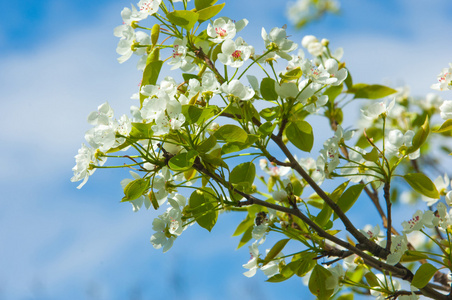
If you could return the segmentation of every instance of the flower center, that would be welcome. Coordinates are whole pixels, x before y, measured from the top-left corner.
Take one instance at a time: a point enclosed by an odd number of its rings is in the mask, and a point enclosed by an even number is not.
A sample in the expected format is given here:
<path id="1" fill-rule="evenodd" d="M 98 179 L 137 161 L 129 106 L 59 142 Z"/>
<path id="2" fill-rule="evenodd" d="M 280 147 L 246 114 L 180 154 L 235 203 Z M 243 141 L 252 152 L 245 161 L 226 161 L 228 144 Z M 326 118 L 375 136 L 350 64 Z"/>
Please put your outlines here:
<path id="1" fill-rule="evenodd" d="M 140 11 L 150 12 L 150 11 L 154 10 L 152 6 L 151 7 L 152 1 L 147 1 L 149 2 L 144 2 L 140 7 Z"/>
<path id="2" fill-rule="evenodd" d="M 222 37 L 222 38 L 226 36 L 227 34 L 226 30 L 222 28 L 215 28 L 216 33 L 221 37 Z"/>
<path id="3" fill-rule="evenodd" d="M 236 60 L 242 60 L 241 54 L 242 56 L 242 51 L 239 50 L 235 50 L 232 54 L 233 59 Z"/>

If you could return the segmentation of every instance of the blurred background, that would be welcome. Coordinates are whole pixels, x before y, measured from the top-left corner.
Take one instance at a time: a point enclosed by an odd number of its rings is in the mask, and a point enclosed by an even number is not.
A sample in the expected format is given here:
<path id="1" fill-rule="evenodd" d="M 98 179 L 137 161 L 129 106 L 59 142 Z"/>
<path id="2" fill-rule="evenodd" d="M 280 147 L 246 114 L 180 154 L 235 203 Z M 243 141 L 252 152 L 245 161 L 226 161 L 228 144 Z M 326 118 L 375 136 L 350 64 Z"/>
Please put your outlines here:
<path id="1" fill-rule="evenodd" d="M 78 184 L 70 182 L 76 154 L 90 125 L 86 121 L 86 116 L 107 100 L 115 110 L 115 117 L 127 113 L 134 102 L 129 97 L 139 89 L 140 73 L 135 69 L 136 59 L 120 65 L 115 51 L 118 40 L 113 34 L 113 29 L 122 23 L 120 12 L 130 1 L 48 0 L 3 1 L 0 23 L 0 247 L 0 299 L 234 299 L 309 299 L 300 278 L 294 277 L 282 284 L 265 283 L 266 277 L 261 272 L 249 279 L 242 275 L 249 255 L 247 246 L 235 251 L 240 238 L 231 236 L 243 215 L 222 214 L 212 233 L 196 226 L 191 227 L 180 236 L 167 254 L 153 248 L 149 241 L 156 212 L 151 210 L 134 213 L 130 204 L 120 202 L 123 193 L 119 182 L 129 174 L 122 170 L 98 170 L 81 190 L 75 189 Z M 287 23 L 290 39 L 299 43 L 304 35 L 310 34 L 330 40 L 331 48 L 343 47 L 345 60 L 355 82 L 387 84 L 393 87 L 408 85 L 413 95 L 425 95 L 436 80 L 436 75 L 452 61 L 451 17 L 452 3 L 446 0 L 342 1 L 339 14 L 329 14 L 299 30 L 287 18 L 287 2 L 266 0 L 229 0 L 221 14 L 236 20 L 247 18 L 251 23 L 239 34 L 259 52 L 265 47 L 260 36 L 262 26 L 267 30 Z M 360 229 L 376 217 L 376 212 L 369 202 L 364 201 L 352 209 L 352 218 Z M 317 144 L 321 144 L 333 132 L 327 132 L 319 136 Z M 354 118 L 345 118 L 344 127 L 352 127 Z M 450 99 L 450 91 L 440 95 Z M 310 155 L 317 157 L 318 146 Z M 350 113 L 355 117 L 360 114 L 357 110 Z M 314 126 L 316 139 L 320 131 Z M 396 215 L 413 213 L 396 211 Z"/>

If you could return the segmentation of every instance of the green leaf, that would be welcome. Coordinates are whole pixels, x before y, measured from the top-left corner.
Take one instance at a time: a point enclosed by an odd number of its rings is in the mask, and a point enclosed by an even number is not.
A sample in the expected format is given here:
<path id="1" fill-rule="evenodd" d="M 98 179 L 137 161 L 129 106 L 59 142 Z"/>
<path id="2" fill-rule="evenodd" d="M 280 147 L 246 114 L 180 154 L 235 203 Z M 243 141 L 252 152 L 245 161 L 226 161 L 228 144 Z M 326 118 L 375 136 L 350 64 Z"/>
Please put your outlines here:
<path id="1" fill-rule="evenodd" d="M 212 149 L 217 143 L 217 140 L 214 135 L 211 135 L 211 136 L 200 143 L 196 148 L 197 151 L 201 153 L 206 153 Z"/>
<path id="2" fill-rule="evenodd" d="M 249 213 L 246 218 L 239 224 L 232 236 L 237 236 L 241 234 L 247 230 L 250 226 L 253 227 L 254 225 L 254 219 L 249 216 Z"/>
<path id="3" fill-rule="evenodd" d="M 198 19 L 199 23 L 201 23 L 207 20 L 212 18 L 218 14 L 223 8 L 225 4 L 224 2 L 223 4 L 221 4 L 204 8 L 200 10 L 198 10 L 199 17 Z"/>
<path id="4" fill-rule="evenodd" d="M 180 26 L 187 30 L 187 31 L 192 29 L 197 21 L 198 21 L 199 14 L 196 12 L 185 10 L 177 10 L 167 14 L 167 17 L 172 24 Z"/>
<path id="5" fill-rule="evenodd" d="M 176 171 L 186 171 L 190 169 L 191 169 L 198 154 L 198 152 L 194 150 L 190 150 L 190 151 L 184 153 L 180 153 L 174 156 L 169 160 L 168 165 L 171 170 Z"/>
<path id="6" fill-rule="evenodd" d="M 350 181 L 345 181 L 345 182 L 341 184 L 329 195 L 330 199 L 332 199 L 336 204 L 337 202 L 342 194 L 343 194 Z"/>
<path id="7" fill-rule="evenodd" d="M 266 77 L 267 78 L 263 78 L 263 79 L 260 86 L 260 91 L 263 98 L 263 99 L 268 100 L 276 100 L 278 97 L 278 95 L 275 89 L 275 84 L 277 83 L 273 79 Z"/>
<path id="8" fill-rule="evenodd" d="M 304 276 L 316 266 L 317 262 L 314 258 L 317 256 L 316 253 L 308 252 L 302 255 L 300 260 L 297 261 L 300 262 L 300 263 L 298 267 L 294 272 L 298 275 L 296 276 L 302 277 Z"/>
<path id="9" fill-rule="evenodd" d="M 365 276 L 367 282 L 370 287 L 376 287 L 380 286 L 380 282 L 375 274 L 371 272 L 369 272 L 364 275 L 364 278 Z"/>
<path id="10" fill-rule="evenodd" d="M 283 80 L 290 81 L 299 79 L 302 75 L 303 73 L 301 69 L 302 68 L 296 67 L 298 68 L 293 69 L 288 72 L 284 74 L 279 74 L 279 77 L 283 79 Z"/>
<path id="11" fill-rule="evenodd" d="M 275 122 L 271 122 L 270 121 L 263 123 L 259 128 L 258 130 L 260 134 L 264 137 L 271 135 L 277 124 Z"/>
<path id="12" fill-rule="evenodd" d="M 188 125 L 195 124 L 203 125 L 205 122 L 215 114 L 215 107 L 201 108 L 198 107 L 193 105 L 183 105 L 182 108 L 182 113 L 184 116 Z"/>
<path id="13" fill-rule="evenodd" d="M 218 0 L 195 0 L 195 6 L 196 10 L 201 10 L 206 8 L 215 4 Z"/>
<path id="14" fill-rule="evenodd" d="M 244 143 L 247 141 L 248 135 L 243 129 L 235 125 L 230 124 L 226 124 L 226 125 L 221 126 L 214 134 L 216 138 L 220 140 L 224 140 L 226 142 L 235 142 Z"/>
<path id="15" fill-rule="evenodd" d="M 287 278 L 281 274 L 277 274 L 267 279 L 266 282 L 270 282 L 275 283 L 282 282 L 290 278 Z"/>
<path id="16" fill-rule="evenodd" d="M 250 226 L 243 234 L 241 239 L 237 247 L 237 249 L 241 248 L 243 246 L 247 243 L 252 239 L 252 233 L 254 226 Z"/>
<path id="17" fill-rule="evenodd" d="M 365 160 L 373 162 L 377 162 L 379 158 L 378 150 L 376 148 L 372 148 L 371 152 L 367 153 L 361 156 L 365 159 Z"/>
<path id="18" fill-rule="evenodd" d="M 339 296 L 336 300 L 353 300 L 354 298 L 354 294 L 352 293 L 346 293 L 348 294 L 343 294 Z"/>
<path id="19" fill-rule="evenodd" d="M 198 79 L 199 81 L 199 76 L 198 76 L 194 74 L 187 73 L 183 73 L 182 76 L 184 81 L 188 82 L 191 79 Z"/>
<path id="20" fill-rule="evenodd" d="M 350 187 L 341 195 L 337 203 L 341 210 L 345 213 L 351 208 L 359 197 L 365 185 L 361 184 L 357 184 Z M 338 216 L 335 213 L 333 219 L 337 219 Z"/>
<path id="21" fill-rule="evenodd" d="M 122 198 L 121 202 L 131 201 L 136 199 L 140 197 L 149 187 L 149 181 L 145 179 L 141 178 L 132 181 L 128 183 L 124 189 L 124 194 L 126 195 Z"/>
<path id="22" fill-rule="evenodd" d="M 146 123 L 148 124 L 140 123 L 132 123 L 132 129 L 130 133 L 130 137 L 136 139 L 145 139 L 150 138 L 153 136 L 153 132 L 151 127 L 153 126 L 152 123 Z"/>
<path id="23" fill-rule="evenodd" d="M 300 120 L 295 123 L 291 121 L 285 129 L 285 133 L 290 142 L 299 149 L 306 152 L 310 152 L 312 148 L 314 142 L 314 138 L 313 131 L 311 125 L 307 122 L 303 120 Z"/>
<path id="24" fill-rule="evenodd" d="M 317 216 L 316 215 L 315 221 L 319 226 L 324 227 L 328 222 L 333 212 L 330 206 L 325 203 L 324 204 L 322 210 L 321 210 Z"/>
<path id="25" fill-rule="evenodd" d="M 152 61 L 146 65 L 145 70 L 144 68 L 143 76 L 140 88 L 146 85 L 155 85 L 157 82 L 160 71 L 163 64 L 163 61 L 158 60 L 156 61 Z M 143 95 L 140 92 L 140 105 L 142 105 L 144 100 L 147 96 Z"/>
<path id="26" fill-rule="evenodd" d="M 424 263 L 426 264 L 422 264 L 416 272 L 412 281 L 411 284 L 412 285 L 420 289 L 426 286 L 430 280 L 437 271 L 438 270 L 434 266 L 429 263 Z"/>
<path id="27" fill-rule="evenodd" d="M 214 226 L 217 220 L 218 212 L 215 208 L 217 205 L 217 200 L 213 195 L 216 193 L 210 188 L 206 188 L 203 190 L 197 190 L 192 193 L 189 199 L 189 207 L 192 214 L 198 224 L 202 227 L 206 229 L 210 232 Z"/>
<path id="28" fill-rule="evenodd" d="M 441 198 L 440 197 L 440 195 L 436 188 L 436 187 L 429 177 L 421 173 L 411 173 L 403 176 L 403 177 L 412 188 L 416 191 L 427 197 L 437 199 Z"/>
<path id="29" fill-rule="evenodd" d="M 328 96 L 328 102 L 329 102 L 331 107 L 333 107 L 334 100 L 342 93 L 343 85 L 344 84 L 341 84 L 337 86 L 332 86 L 325 90 L 326 91 L 322 94 Z"/>
<path id="30" fill-rule="evenodd" d="M 447 119 L 440 127 L 432 132 L 439 133 L 450 131 L 452 130 L 452 119 Z"/>
<path id="31" fill-rule="evenodd" d="M 408 250 L 403 254 L 401 259 L 400 262 L 412 262 L 421 260 L 426 259 L 428 259 L 428 256 L 422 253 L 421 252 Z"/>
<path id="32" fill-rule="evenodd" d="M 388 96 L 397 92 L 397 91 L 389 87 L 381 85 L 370 85 L 362 83 L 357 83 L 359 84 L 354 84 L 351 89 L 348 90 L 347 93 L 351 93 L 355 94 L 354 98 L 375 99 L 379 99 Z"/>
<path id="33" fill-rule="evenodd" d="M 349 70 L 347 68 L 347 72 L 348 74 L 345 80 L 344 81 L 344 82 L 349 90 L 350 89 L 351 89 L 353 85 L 353 82 L 351 74 Z"/>
<path id="34" fill-rule="evenodd" d="M 419 149 L 426 140 L 430 132 L 428 114 L 423 124 L 418 130 L 414 136 L 412 142 L 412 146 L 407 149 L 407 154 L 412 153 Z"/>
<path id="35" fill-rule="evenodd" d="M 254 163 L 250 162 L 246 162 L 238 165 L 231 171 L 229 178 L 229 180 L 232 184 L 249 183 L 249 185 L 252 185 L 254 181 L 256 173 L 256 171 Z"/>
<path id="36" fill-rule="evenodd" d="M 275 119 L 276 118 L 278 113 L 279 107 L 273 107 L 269 108 L 266 108 L 262 109 L 259 113 L 262 118 L 263 118 L 267 121 L 271 121 Z"/>
<path id="37" fill-rule="evenodd" d="M 319 300 L 326 300 L 330 298 L 334 291 L 334 289 L 327 290 L 326 283 L 327 279 L 332 276 L 331 272 L 320 265 L 316 265 L 313 270 L 310 277 L 309 284 L 309 289 L 313 295 L 317 296 Z"/>
<path id="38" fill-rule="evenodd" d="M 265 265 L 274 259 L 284 248 L 289 241 L 291 239 L 282 239 L 275 244 L 267 254 L 264 260 L 263 265 Z"/>

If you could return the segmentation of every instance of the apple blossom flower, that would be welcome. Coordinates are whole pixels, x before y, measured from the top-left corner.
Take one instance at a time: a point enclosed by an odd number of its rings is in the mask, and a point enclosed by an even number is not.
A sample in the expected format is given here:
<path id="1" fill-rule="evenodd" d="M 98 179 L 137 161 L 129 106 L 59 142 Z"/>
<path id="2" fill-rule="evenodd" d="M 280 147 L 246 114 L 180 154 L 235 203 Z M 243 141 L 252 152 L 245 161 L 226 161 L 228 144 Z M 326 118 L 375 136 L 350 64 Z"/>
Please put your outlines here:
<path id="1" fill-rule="evenodd" d="M 238 31 L 242 30 L 248 23 L 247 19 L 243 19 L 235 23 L 228 18 L 223 17 L 216 19 L 211 25 L 209 22 L 207 29 L 207 33 L 211 41 L 215 43 L 220 43 L 227 39 L 233 39 Z"/>
<path id="2" fill-rule="evenodd" d="M 258 262 L 259 264 L 259 251 L 258 246 L 263 243 L 263 241 L 266 239 L 262 239 L 259 241 L 256 240 L 253 244 L 249 246 L 249 249 L 251 257 L 247 264 L 241 265 L 245 268 L 249 270 L 245 272 L 243 274 L 247 277 L 253 277 L 256 273 L 256 272 L 259 267 Z"/>
<path id="3" fill-rule="evenodd" d="M 81 147 L 78 151 L 78 153 L 75 157 L 76 161 L 76 165 L 72 169 L 75 175 L 71 178 L 71 182 L 75 182 L 83 180 L 81 184 L 76 188 L 80 189 L 87 181 L 89 177 L 95 172 L 96 168 L 91 166 L 102 166 L 106 162 L 107 158 L 105 157 L 101 157 L 97 155 L 97 149 L 88 147 L 83 143 Z"/>
<path id="4" fill-rule="evenodd" d="M 182 113 L 182 106 L 179 101 L 175 100 L 171 100 L 166 103 L 166 110 L 161 112 L 157 113 L 155 120 L 156 124 L 151 127 L 154 132 L 154 135 L 161 135 L 168 134 L 172 130 L 179 130 L 185 121 L 185 117 Z"/>
<path id="5" fill-rule="evenodd" d="M 314 62 L 309 60 L 305 60 L 301 62 L 301 68 L 305 77 L 310 80 L 314 83 L 325 84 L 332 84 L 338 81 L 338 78 L 332 77 L 328 72 L 323 65 L 321 65 L 317 67 L 314 63 Z"/>
<path id="6" fill-rule="evenodd" d="M 315 36 L 311 35 L 304 36 L 301 42 L 302 46 L 307 49 L 310 54 L 314 56 L 321 56 L 324 50 L 324 46 L 319 42 Z"/>
<path id="7" fill-rule="evenodd" d="M 185 72 L 192 72 L 196 67 L 195 63 L 194 65 L 193 63 L 193 59 L 191 57 L 186 54 L 188 54 L 187 39 L 185 36 L 183 39 L 175 39 L 173 43 L 173 52 L 171 61 L 167 63 L 172 66 L 171 70 L 180 69 Z"/>
<path id="8" fill-rule="evenodd" d="M 402 256 L 408 248 L 407 245 L 408 243 L 406 235 L 401 235 L 399 236 L 393 236 L 392 238 L 391 249 L 391 253 L 387 256 L 386 263 L 393 265 L 397 264 L 400 260 Z"/>
<path id="9" fill-rule="evenodd" d="M 266 48 L 270 50 L 270 49 L 276 52 L 276 54 L 285 59 L 290 61 L 292 58 L 288 53 L 294 50 L 298 47 L 295 43 L 287 38 L 286 29 L 276 27 L 271 30 L 269 34 L 267 34 L 266 30 L 262 27 L 261 35 L 265 43 Z"/>
<path id="10" fill-rule="evenodd" d="M 244 45 L 243 39 L 239 37 L 235 42 L 230 39 L 226 39 L 223 43 L 221 47 L 222 53 L 218 53 L 218 60 L 225 65 L 228 65 L 234 68 L 238 68 L 242 66 L 245 61 L 248 60 L 252 52 L 252 47 Z"/>
<path id="11" fill-rule="evenodd" d="M 413 231 L 417 231 L 421 230 L 424 226 L 429 227 L 433 227 L 432 223 L 433 221 L 434 215 L 432 211 L 426 211 L 424 212 L 420 210 L 417 210 L 416 212 L 410 220 L 402 222 L 403 230 L 404 233 L 409 233 Z"/>
<path id="12" fill-rule="evenodd" d="M 162 0 L 140 0 L 137 5 L 140 10 L 140 15 L 141 19 L 144 19 L 154 14 L 158 11 L 159 7 L 160 3 L 161 5 Z"/>
<path id="13" fill-rule="evenodd" d="M 186 228 L 182 219 L 182 210 L 186 203 L 186 199 L 182 195 L 176 194 L 167 200 L 171 206 L 167 209 L 165 213 L 155 218 L 152 224 L 153 226 L 153 230 L 156 231 L 151 237 L 151 242 L 154 248 L 157 249 L 163 248 L 164 253 L 168 251 L 172 246 L 176 238 L 181 235 Z"/>
<path id="14" fill-rule="evenodd" d="M 121 16 L 125 25 L 131 26 L 133 22 L 142 20 L 142 16 L 140 11 L 132 4 L 130 9 L 126 7 L 121 11 Z"/>
<path id="15" fill-rule="evenodd" d="M 94 125 L 109 125 L 114 115 L 114 112 L 110 105 L 106 102 L 98 106 L 98 111 L 96 112 L 91 112 L 88 116 L 87 120 L 89 124 Z"/>
<path id="16" fill-rule="evenodd" d="M 446 90 L 451 90 L 452 88 L 452 63 L 449 64 L 450 68 L 444 68 L 438 76 L 438 83 L 431 85 L 431 88 L 437 90 L 441 91 Z"/>
<path id="17" fill-rule="evenodd" d="M 390 105 L 386 105 L 386 102 L 382 102 L 376 103 L 370 105 L 365 109 L 361 109 L 361 111 L 364 117 L 369 120 L 374 120 L 378 118 L 382 115 L 384 116 L 388 115 L 389 111 L 393 108 L 395 103 L 395 99 L 388 104 Z"/>
<path id="18" fill-rule="evenodd" d="M 249 87 L 245 87 L 239 80 L 231 80 L 228 84 L 228 82 L 223 83 L 221 87 L 221 90 L 225 93 L 236 97 L 243 101 L 249 100 L 253 97 L 255 93 L 254 90 Z"/>
<path id="19" fill-rule="evenodd" d="M 405 156 L 408 148 L 412 146 L 412 141 L 415 134 L 413 130 L 408 130 L 404 135 L 399 129 L 394 129 L 389 132 L 385 144 L 385 150 L 388 155 L 394 155 L 398 157 Z M 418 158 L 420 155 L 420 151 L 418 148 L 416 151 L 408 155 L 409 159 L 413 160 Z"/>
<path id="20" fill-rule="evenodd" d="M 339 69 L 339 67 L 338 62 L 334 59 L 328 59 L 324 64 L 324 66 L 326 70 L 330 75 L 332 77 L 336 78 L 337 80 L 336 82 L 332 83 L 333 86 L 337 86 L 341 84 L 346 78 L 348 74 L 347 70 L 345 68 Z"/>
<path id="21" fill-rule="evenodd" d="M 297 100 L 304 105 L 303 109 L 310 113 L 314 114 L 318 112 L 328 101 L 328 95 L 321 95 L 320 89 L 322 89 L 323 85 L 319 83 L 313 82 L 309 84 L 309 80 L 307 79 L 300 82 L 298 88 L 301 92 L 298 97 Z"/>
<path id="22" fill-rule="evenodd" d="M 363 156 L 368 153 L 365 150 L 355 146 L 353 150 L 349 152 L 349 162 L 344 165 L 341 169 L 341 174 L 343 175 L 351 181 L 357 183 L 363 180 L 369 182 L 373 180 L 379 176 L 372 168 L 377 166 L 375 163 L 364 159 Z"/>
<path id="23" fill-rule="evenodd" d="M 121 38 L 115 51 L 122 56 L 118 58 L 118 63 L 123 63 L 129 59 L 133 55 L 131 54 L 141 55 L 141 56 L 146 54 L 146 47 L 135 47 L 138 45 L 147 45 L 151 43 L 151 37 L 147 34 L 145 32 L 139 31 L 135 33 L 129 25 L 126 30 L 121 32 Z"/>
<path id="24" fill-rule="evenodd" d="M 452 100 L 446 100 L 439 106 L 441 118 L 445 120 L 452 119 Z"/>
<path id="25" fill-rule="evenodd" d="M 112 148 L 113 148 L 116 142 L 116 133 L 113 127 L 106 125 L 98 125 L 90 129 L 85 133 L 85 139 L 92 147 L 97 148 L 102 152 L 106 152 Z"/>

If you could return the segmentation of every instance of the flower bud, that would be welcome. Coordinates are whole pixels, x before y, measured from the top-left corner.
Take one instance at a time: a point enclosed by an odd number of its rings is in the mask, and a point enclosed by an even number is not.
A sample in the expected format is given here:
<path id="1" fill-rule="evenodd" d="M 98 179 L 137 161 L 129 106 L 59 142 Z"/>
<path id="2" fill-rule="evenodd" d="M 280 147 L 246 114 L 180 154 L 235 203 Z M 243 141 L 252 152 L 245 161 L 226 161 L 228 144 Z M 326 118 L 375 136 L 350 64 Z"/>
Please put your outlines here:
<path id="1" fill-rule="evenodd" d="M 160 25 L 158 24 L 154 24 L 151 31 L 151 39 L 152 45 L 156 45 L 159 37 L 160 27 Z"/>
<path id="2" fill-rule="evenodd" d="M 321 40 L 321 44 L 326 47 L 329 45 L 329 40 L 324 38 L 324 39 Z"/>

